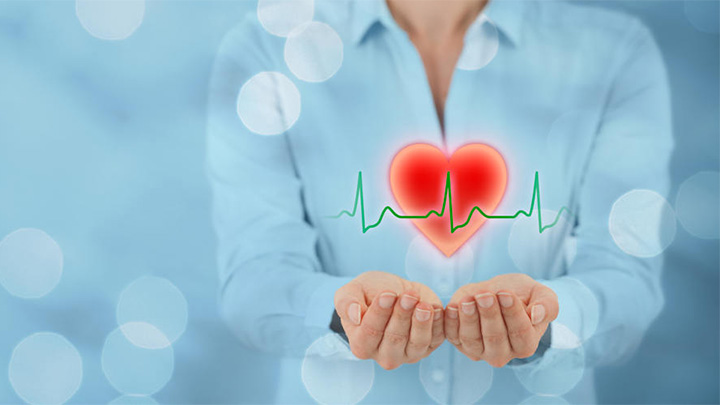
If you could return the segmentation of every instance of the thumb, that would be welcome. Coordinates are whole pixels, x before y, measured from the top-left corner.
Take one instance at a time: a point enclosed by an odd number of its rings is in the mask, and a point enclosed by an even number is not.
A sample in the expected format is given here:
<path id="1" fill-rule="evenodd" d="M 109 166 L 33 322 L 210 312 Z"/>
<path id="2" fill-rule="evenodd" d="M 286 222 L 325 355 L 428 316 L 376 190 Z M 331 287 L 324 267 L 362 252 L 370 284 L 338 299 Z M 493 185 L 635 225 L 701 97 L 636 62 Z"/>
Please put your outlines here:
<path id="1" fill-rule="evenodd" d="M 351 281 L 337 290 L 334 297 L 335 309 L 344 323 L 355 326 L 359 325 L 363 315 L 367 309 L 364 292 L 362 288 L 358 283 Z"/>
<path id="2" fill-rule="evenodd" d="M 557 318 L 559 310 L 558 300 L 557 296 L 553 290 L 543 284 L 537 283 L 532 292 L 527 310 L 532 323 L 535 326 L 550 322 Z"/>

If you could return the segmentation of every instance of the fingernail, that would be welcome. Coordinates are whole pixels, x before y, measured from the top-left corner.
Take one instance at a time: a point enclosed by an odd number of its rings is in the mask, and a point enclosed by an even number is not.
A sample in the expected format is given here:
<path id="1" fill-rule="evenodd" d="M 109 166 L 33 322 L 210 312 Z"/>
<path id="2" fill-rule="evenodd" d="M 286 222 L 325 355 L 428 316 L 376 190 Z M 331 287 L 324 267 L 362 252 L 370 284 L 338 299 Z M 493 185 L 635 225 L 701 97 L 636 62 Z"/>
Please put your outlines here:
<path id="1" fill-rule="evenodd" d="M 348 316 L 351 322 L 355 324 L 355 325 L 359 325 L 360 323 L 360 313 L 361 309 L 359 304 L 355 303 L 353 303 L 349 305 L 348 310 Z"/>
<path id="2" fill-rule="evenodd" d="M 418 321 L 424 322 L 429 320 L 431 315 L 429 310 L 425 310 L 417 308 L 415 310 L 415 316 Z"/>
<path id="3" fill-rule="evenodd" d="M 418 298 L 408 295 L 403 295 L 400 302 L 400 305 L 403 309 L 408 310 L 412 309 L 416 304 L 418 300 Z"/>
<path id="4" fill-rule="evenodd" d="M 494 299 L 493 298 L 493 294 L 491 293 L 484 293 L 476 296 L 475 298 L 479 306 L 486 309 L 491 307 L 493 304 Z"/>
<path id="5" fill-rule="evenodd" d="M 501 306 L 507 308 L 512 306 L 513 304 L 513 300 L 512 296 L 508 293 L 501 292 L 497 294 L 498 300 L 499 301 Z"/>
<path id="6" fill-rule="evenodd" d="M 536 305 L 532 307 L 531 312 L 531 320 L 534 326 L 535 325 L 540 323 L 544 320 L 546 313 L 546 311 L 543 305 Z"/>
<path id="7" fill-rule="evenodd" d="M 441 319 L 442 317 L 442 309 L 437 308 L 435 309 L 434 310 L 434 320 L 436 321 Z"/>
<path id="8" fill-rule="evenodd" d="M 476 312 L 475 311 L 475 306 L 476 308 L 475 302 L 465 302 L 461 304 L 462 310 L 465 314 L 470 315 L 471 315 Z"/>
<path id="9" fill-rule="evenodd" d="M 381 308 L 387 309 L 392 307 L 394 305 L 397 295 L 393 293 L 388 292 L 380 295 L 378 302 Z"/>
<path id="10" fill-rule="evenodd" d="M 457 319 L 458 317 L 458 312 L 457 308 L 453 307 L 448 307 L 447 310 L 448 317 L 451 319 Z"/>

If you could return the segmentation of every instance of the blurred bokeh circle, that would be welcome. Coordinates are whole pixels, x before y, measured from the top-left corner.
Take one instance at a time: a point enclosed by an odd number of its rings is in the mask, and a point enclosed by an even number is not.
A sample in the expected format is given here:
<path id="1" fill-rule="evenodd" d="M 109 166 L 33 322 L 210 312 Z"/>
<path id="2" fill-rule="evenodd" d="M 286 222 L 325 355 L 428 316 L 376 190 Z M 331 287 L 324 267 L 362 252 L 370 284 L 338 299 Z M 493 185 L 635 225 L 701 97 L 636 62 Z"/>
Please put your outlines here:
<path id="1" fill-rule="evenodd" d="M 673 241 L 676 233 L 676 220 L 674 211 L 664 197 L 652 190 L 636 189 L 626 193 L 616 200 L 612 207 L 609 220 L 609 229 L 613 239 L 619 248 L 630 255 L 645 258 L 657 256 L 663 252 Z"/>
<path id="2" fill-rule="evenodd" d="M 162 389 L 171 378 L 174 368 L 174 352 L 172 347 L 159 329 L 149 323 L 140 322 L 130 325 L 124 325 L 113 330 L 106 339 L 102 350 L 101 359 L 102 369 L 107 379 L 114 388 L 123 394 L 151 395 Z M 144 341 L 153 342 L 161 342 L 165 340 L 167 344 L 160 344 L 164 348 L 156 349 L 150 349 L 139 346 L 130 341 L 122 331 L 123 327 L 130 327 L 135 329 L 134 336 L 145 335 Z M 142 333 L 136 329 L 143 329 Z"/>
<path id="3" fill-rule="evenodd" d="M 538 395 L 534 395 L 529 397 L 522 401 L 519 405 L 569 405 L 569 402 L 563 398 L 559 396 Z"/>
<path id="4" fill-rule="evenodd" d="M 585 354 L 583 346 L 578 344 L 580 338 L 573 335 L 571 330 L 566 327 L 556 327 L 556 322 L 552 324 L 552 341 L 551 345 L 543 354 L 541 358 L 523 365 L 513 366 L 512 369 L 518 379 L 525 388 L 533 394 L 547 396 L 558 396 L 563 395 L 573 389 L 583 377 L 585 366 Z"/>
<path id="5" fill-rule="evenodd" d="M 143 395 L 123 395 L 114 399 L 107 404 L 110 405 L 154 405 L 159 403 L 151 397 Z"/>
<path id="6" fill-rule="evenodd" d="M 457 63 L 457 68 L 463 70 L 475 70 L 483 68 L 493 60 L 497 53 L 499 46 L 499 38 L 498 31 L 495 25 L 486 15 L 482 14 L 468 29 L 465 36 L 465 43 L 461 54 Z"/>
<path id="7" fill-rule="evenodd" d="M 561 310 L 557 319 L 553 322 L 552 335 L 553 346 L 563 349 L 572 349 L 581 345 L 595 334 L 600 320 L 600 305 L 596 296 L 583 282 L 571 276 L 563 276 L 559 281 L 565 287 L 561 287 L 564 293 L 558 294 L 558 303 Z M 540 281 L 551 288 L 556 281 Z"/>
<path id="8" fill-rule="evenodd" d="M 150 276 L 144 276 L 134 281 L 122 291 L 117 305 L 116 314 L 118 325 L 125 325 L 120 327 L 128 339 L 138 346 L 151 349 L 160 349 L 172 343 L 182 335 L 187 327 L 188 317 L 188 305 L 184 295 L 175 285 L 165 278 Z M 141 321 L 150 324 L 162 332 L 162 339 L 158 339 L 156 334 L 147 334 L 148 328 L 136 327 Z"/>
<path id="9" fill-rule="evenodd" d="M 133 34 L 139 27 L 144 19 L 145 11 L 145 0 L 76 0 L 76 15 L 82 26 L 92 35 L 97 38 L 105 40 L 122 40 L 127 38 Z"/>
<path id="10" fill-rule="evenodd" d="M 299 79 L 309 82 L 321 82 L 329 79 L 338 71 L 342 64 L 343 58 L 343 44 L 341 39 L 334 29 L 325 23 L 317 22 L 308 22 L 294 29 L 287 37 L 284 48 L 284 59 L 291 72 Z"/>
<path id="11" fill-rule="evenodd" d="M 683 228 L 696 237 L 704 239 L 718 239 L 720 235 L 720 191 L 720 174 L 716 171 L 704 171 L 695 174 L 687 179 L 680 185 L 675 204 L 676 215 Z"/>
<path id="12" fill-rule="evenodd" d="M 698 30 L 710 34 L 718 34 L 720 31 L 720 2 L 717 1 L 689 0 L 684 1 L 684 13 L 690 24 Z"/>
<path id="13" fill-rule="evenodd" d="M 0 241 L 0 282 L 9 293 L 20 298 L 40 298 L 52 291 L 60 281 L 63 270 L 63 254 L 61 249 L 54 239 L 42 230 L 30 228 L 22 228 L 11 233 Z"/>
<path id="14" fill-rule="evenodd" d="M 314 400 L 321 404 L 354 404 L 360 402 L 368 393 L 373 385 L 375 373 L 373 360 L 359 360 L 352 354 L 348 346 L 337 334 L 331 333 L 323 336 L 311 344 L 306 351 L 301 370 L 301 377 L 307 391 Z"/>
<path id="15" fill-rule="evenodd" d="M 29 336 L 21 341 L 13 350 L 8 369 L 8 377 L 13 388 L 20 398 L 24 401 L 31 404 L 60 404 L 66 402 L 73 396 L 80 386 L 83 378 L 83 366 L 81 357 L 78 351 L 69 341 L 59 334 L 48 332 L 40 332 Z"/>
<path id="16" fill-rule="evenodd" d="M 301 108 L 301 98 L 298 89 L 288 77 L 278 72 L 261 72 L 249 79 L 241 88 L 237 100 L 237 113 L 244 125 L 252 132 L 262 135 L 279 135 L 292 127 L 299 117 Z"/>
<path id="17" fill-rule="evenodd" d="M 270 33 L 274 35 L 283 37 L 288 35 L 292 30 L 301 25 L 312 20 L 314 13 L 314 0 L 259 0 L 257 4 L 257 17 L 263 27 Z"/>
<path id="18" fill-rule="evenodd" d="M 465 244 L 450 257 L 446 256 L 422 234 L 415 237 L 410 244 L 407 251 L 405 261 L 405 271 L 409 280 L 424 284 L 434 290 L 439 297 L 444 298 L 450 297 L 459 287 L 468 283 L 472 278 L 475 264 L 473 251 L 470 244 Z"/>
<path id="19" fill-rule="evenodd" d="M 492 386 L 494 375 L 494 369 L 485 361 L 474 361 L 458 351 L 452 344 L 445 342 L 427 357 L 420 361 L 419 378 L 427 394 L 436 402 L 440 404 L 448 404 L 447 398 L 451 397 L 452 404 L 474 404 L 482 399 Z"/>
<path id="20" fill-rule="evenodd" d="M 528 274 L 542 274 L 550 269 L 561 268 L 563 264 L 569 264 L 576 255 L 576 248 L 575 239 L 568 237 L 573 224 L 567 212 L 563 212 L 558 217 L 558 211 L 542 209 L 542 218 L 543 226 L 547 226 L 557 219 L 556 224 L 552 228 L 547 228 L 541 233 L 539 229 L 537 213 L 530 217 L 520 216 L 514 220 L 511 229 L 508 239 L 508 250 L 511 260 L 519 271 Z"/>

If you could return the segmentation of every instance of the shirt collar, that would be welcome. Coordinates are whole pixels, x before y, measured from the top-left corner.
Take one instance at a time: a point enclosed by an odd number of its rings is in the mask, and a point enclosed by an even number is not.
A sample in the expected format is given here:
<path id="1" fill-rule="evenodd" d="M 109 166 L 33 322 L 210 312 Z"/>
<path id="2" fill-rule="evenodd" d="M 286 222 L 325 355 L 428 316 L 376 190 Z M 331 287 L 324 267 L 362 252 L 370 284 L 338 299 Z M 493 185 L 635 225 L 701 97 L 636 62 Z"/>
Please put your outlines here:
<path id="1" fill-rule="evenodd" d="M 490 0 L 483 12 L 497 28 L 512 44 L 517 45 L 521 44 L 523 20 L 525 16 L 525 10 L 526 0 Z"/>
<path id="2" fill-rule="evenodd" d="M 491 0 L 485 8 L 483 12 L 495 25 L 514 45 L 518 45 L 521 39 L 523 18 L 524 18 L 524 0 L 512 1 L 514 0 Z M 385 0 L 354 0 L 353 5 L 352 37 L 354 44 L 360 44 L 370 30 L 376 23 L 387 24 L 391 22 L 385 20 L 392 17 L 389 12 Z"/>
<path id="3" fill-rule="evenodd" d="M 382 6 L 386 7 L 385 0 L 355 0 L 352 4 L 353 6 L 352 35 L 354 44 L 359 44 L 364 38 L 373 25 L 380 22 Z"/>

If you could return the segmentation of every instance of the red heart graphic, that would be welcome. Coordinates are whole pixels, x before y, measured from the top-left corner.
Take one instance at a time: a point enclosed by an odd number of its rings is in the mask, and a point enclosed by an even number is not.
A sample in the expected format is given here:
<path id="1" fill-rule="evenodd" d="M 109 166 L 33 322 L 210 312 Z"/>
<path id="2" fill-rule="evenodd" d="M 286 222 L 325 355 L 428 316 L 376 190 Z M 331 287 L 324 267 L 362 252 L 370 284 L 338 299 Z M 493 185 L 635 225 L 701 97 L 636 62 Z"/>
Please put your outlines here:
<path id="1" fill-rule="evenodd" d="M 450 194 L 447 199 L 445 212 L 440 216 L 432 214 L 425 218 L 412 218 L 414 223 L 424 235 L 448 257 L 455 253 L 481 226 L 487 219 L 475 211 L 468 225 L 456 228 L 466 222 L 473 208 L 477 206 L 486 214 L 491 214 L 500 202 L 505 192 L 507 181 L 507 171 L 504 159 L 496 149 L 484 144 L 469 144 L 460 148 L 448 159 L 444 153 L 436 147 L 428 144 L 412 144 L 399 151 L 393 159 L 390 169 L 390 178 L 391 188 L 397 202 L 406 216 L 424 216 L 433 211 L 440 215 L 446 195 L 446 184 L 449 175 L 450 185 Z M 452 215 L 455 231 L 451 232 L 450 211 Z"/>

